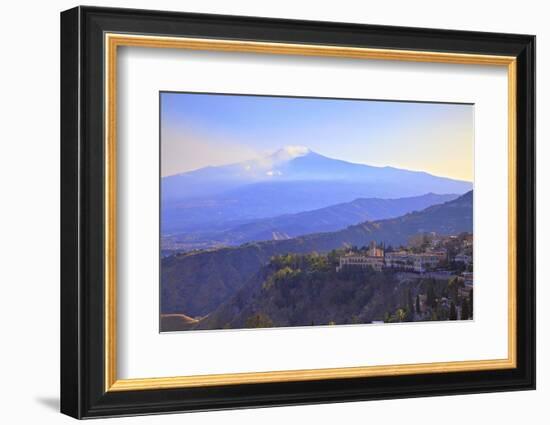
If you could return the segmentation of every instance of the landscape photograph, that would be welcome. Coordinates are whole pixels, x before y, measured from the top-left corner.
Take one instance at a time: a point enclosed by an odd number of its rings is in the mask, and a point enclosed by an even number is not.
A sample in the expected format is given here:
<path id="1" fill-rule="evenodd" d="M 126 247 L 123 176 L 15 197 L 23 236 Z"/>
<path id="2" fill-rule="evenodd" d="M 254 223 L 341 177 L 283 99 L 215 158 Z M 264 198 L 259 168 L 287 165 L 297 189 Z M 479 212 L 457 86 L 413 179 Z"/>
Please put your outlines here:
<path id="1" fill-rule="evenodd" d="M 176 92 L 160 92 L 160 332 L 168 332 L 379 324 L 474 320 L 473 228 L 474 136 L 474 108 L 473 104 Z"/>

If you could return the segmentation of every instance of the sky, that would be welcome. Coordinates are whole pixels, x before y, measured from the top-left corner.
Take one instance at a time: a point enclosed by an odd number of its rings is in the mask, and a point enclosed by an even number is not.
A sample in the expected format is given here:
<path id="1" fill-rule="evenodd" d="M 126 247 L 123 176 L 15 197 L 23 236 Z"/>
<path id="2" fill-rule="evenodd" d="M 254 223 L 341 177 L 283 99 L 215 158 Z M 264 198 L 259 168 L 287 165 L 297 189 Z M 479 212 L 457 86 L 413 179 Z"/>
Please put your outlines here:
<path id="1" fill-rule="evenodd" d="M 351 162 L 379 166 L 387 166 L 420 171 L 461 180 L 473 181 L 474 105 L 387 101 L 229 95 L 162 92 L 161 97 L 161 175 L 168 176 L 204 167 L 234 163 L 267 155 L 289 145 L 304 146 L 322 155 Z"/>

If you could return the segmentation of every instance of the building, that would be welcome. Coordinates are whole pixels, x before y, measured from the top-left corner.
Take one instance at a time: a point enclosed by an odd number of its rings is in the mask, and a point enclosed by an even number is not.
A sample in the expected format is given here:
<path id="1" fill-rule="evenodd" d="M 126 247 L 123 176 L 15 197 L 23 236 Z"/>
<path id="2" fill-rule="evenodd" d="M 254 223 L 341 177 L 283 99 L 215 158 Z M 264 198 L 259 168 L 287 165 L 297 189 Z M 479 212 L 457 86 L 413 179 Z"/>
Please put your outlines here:
<path id="1" fill-rule="evenodd" d="M 395 252 L 390 252 L 385 255 L 385 266 L 390 268 L 394 268 L 403 270 L 414 271 L 415 266 L 414 264 L 414 260 L 412 257 L 412 255 L 405 251 L 399 251 Z"/>
<path id="2" fill-rule="evenodd" d="M 473 245 L 473 234 L 467 234 L 466 236 L 465 234 L 463 241 L 463 245 L 465 248 L 474 246 Z"/>
<path id="3" fill-rule="evenodd" d="M 474 285 L 473 284 L 473 273 L 471 272 L 464 272 L 463 271 L 462 276 L 464 279 L 464 283 L 468 286 Z"/>
<path id="4" fill-rule="evenodd" d="M 377 271 L 381 271 L 384 266 L 384 256 L 373 256 L 351 255 L 347 255 L 339 258 L 339 265 L 336 270 L 339 271 L 346 267 L 354 267 L 365 268 L 370 267 Z"/>
<path id="5" fill-rule="evenodd" d="M 443 261 L 447 259 L 447 250 L 443 248 L 441 248 L 437 250 L 429 250 L 427 253 L 434 256 L 438 257 L 439 261 Z"/>
<path id="6" fill-rule="evenodd" d="M 454 261 L 458 263 L 462 263 L 466 265 L 468 265 L 472 264 L 472 257 L 471 255 L 467 255 L 463 253 L 462 253 L 455 256 Z"/>
<path id="7" fill-rule="evenodd" d="M 376 243 L 373 239 L 369 245 L 367 256 L 372 257 L 384 257 L 384 250 L 376 245 Z"/>
<path id="8" fill-rule="evenodd" d="M 367 250 L 367 255 L 354 254 L 350 253 L 339 258 L 339 266 L 337 266 L 336 271 L 339 271 L 346 267 L 372 268 L 377 271 L 381 271 L 384 267 L 384 249 L 378 246 L 375 241 L 371 241 Z"/>
<path id="9" fill-rule="evenodd" d="M 446 259 L 447 255 L 445 250 L 432 251 L 416 254 L 406 251 L 389 252 L 385 253 L 384 249 L 376 245 L 376 241 L 372 241 L 367 250 L 367 255 L 354 254 L 350 253 L 339 258 L 339 266 L 335 269 L 339 271 L 346 267 L 354 267 L 365 268 L 370 267 L 380 272 L 383 268 L 392 268 L 400 270 L 422 273 L 428 270 L 435 269 L 440 263 Z"/>
<path id="10" fill-rule="evenodd" d="M 427 271 L 427 270 L 436 268 L 440 262 L 444 260 L 446 256 L 445 252 L 435 252 L 416 254 L 410 253 L 406 251 L 401 251 L 397 252 L 387 253 L 385 256 L 385 266 L 389 268 L 393 268 L 407 271 L 411 271 L 421 273 Z"/>
<path id="11" fill-rule="evenodd" d="M 445 251 L 439 251 L 435 252 L 430 252 L 423 254 L 417 254 L 424 269 L 434 269 L 439 266 L 441 262 L 445 260 L 447 255 Z"/>

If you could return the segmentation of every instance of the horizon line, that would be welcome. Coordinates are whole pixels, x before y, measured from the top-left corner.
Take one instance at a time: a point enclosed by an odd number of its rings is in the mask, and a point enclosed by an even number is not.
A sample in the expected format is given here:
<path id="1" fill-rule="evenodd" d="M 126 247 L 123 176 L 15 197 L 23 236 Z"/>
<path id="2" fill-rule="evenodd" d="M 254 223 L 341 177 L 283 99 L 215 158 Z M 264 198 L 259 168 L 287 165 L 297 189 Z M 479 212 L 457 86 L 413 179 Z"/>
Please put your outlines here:
<path id="1" fill-rule="evenodd" d="M 359 162 L 354 162 L 347 160 L 330 157 L 319 153 L 306 146 L 299 146 L 307 149 L 307 153 L 290 159 L 288 160 L 290 161 L 302 156 L 305 156 L 312 153 L 331 160 L 344 162 L 355 165 L 359 165 L 376 168 L 391 168 L 400 170 L 427 174 L 434 177 L 443 178 L 466 183 L 471 183 L 473 186 L 473 180 L 464 179 L 435 174 L 429 172 L 424 170 L 401 167 L 393 165 L 375 165 Z M 164 176 L 160 176 L 161 179 L 178 176 L 198 171 L 203 169 L 223 167 L 237 165 L 247 161 L 252 161 L 256 159 L 268 157 L 274 155 L 278 152 L 285 150 L 286 145 L 266 155 L 247 159 L 237 162 L 229 162 L 224 164 L 214 165 L 208 165 L 173 174 L 171 174 Z"/>

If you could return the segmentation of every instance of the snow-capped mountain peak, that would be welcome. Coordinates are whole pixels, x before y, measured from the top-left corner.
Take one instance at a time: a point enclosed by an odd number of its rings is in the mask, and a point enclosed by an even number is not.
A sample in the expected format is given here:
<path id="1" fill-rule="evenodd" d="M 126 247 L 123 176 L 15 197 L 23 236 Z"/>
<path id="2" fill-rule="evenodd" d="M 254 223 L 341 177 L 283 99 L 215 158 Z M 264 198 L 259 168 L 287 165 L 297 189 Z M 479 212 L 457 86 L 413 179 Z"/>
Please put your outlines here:
<path id="1" fill-rule="evenodd" d="M 271 159 L 277 162 L 291 160 L 299 157 L 304 156 L 312 152 L 308 147 L 299 145 L 287 145 L 278 150 L 271 155 L 270 156 Z"/>

